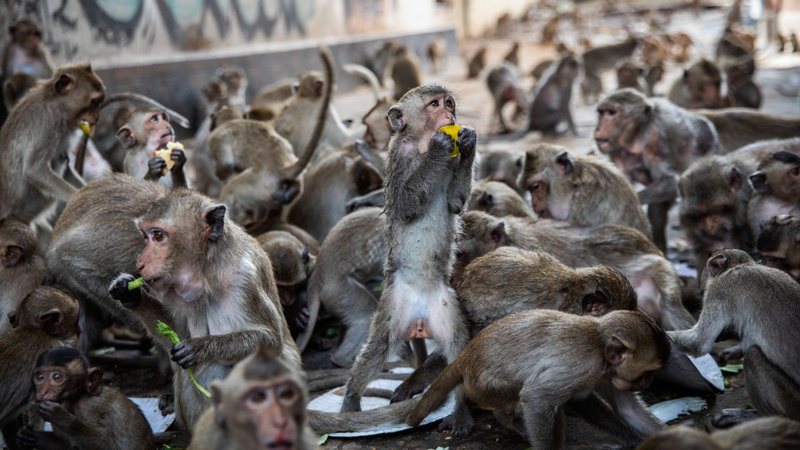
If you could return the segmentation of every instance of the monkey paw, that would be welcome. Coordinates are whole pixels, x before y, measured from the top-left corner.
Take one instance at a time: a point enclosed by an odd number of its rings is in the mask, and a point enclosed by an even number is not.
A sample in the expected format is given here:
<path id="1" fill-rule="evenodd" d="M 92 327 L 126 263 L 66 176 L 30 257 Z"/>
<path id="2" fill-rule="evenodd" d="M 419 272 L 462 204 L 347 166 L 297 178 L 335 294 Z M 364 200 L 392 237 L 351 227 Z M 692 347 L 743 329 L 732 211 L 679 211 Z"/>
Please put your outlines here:
<path id="1" fill-rule="evenodd" d="M 25 450 L 33 449 L 37 446 L 35 434 L 31 426 L 28 425 L 21 428 L 18 432 L 16 436 L 16 442 L 18 447 Z"/>
<path id="2" fill-rule="evenodd" d="M 173 346 L 171 350 L 172 360 L 185 370 L 197 364 L 196 352 L 189 339 L 187 339 Z"/>
<path id="3" fill-rule="evenodd" d="M 141 293 L 138 289 L 130 290 L 129 291 L 128 284 L 134 281 L 135 277 L 131 274 L 121 273 L 111 283 L 109 287 L 109 293 L 112 298 L 121 302 L 126 308 L 132 308 L 138 305 L 141 300 Z"/>
<path id="4" fill-rule="evenodd" d="M 454 143 L 451 137 L 443 132 L 438 132 L 434 134 L 429 143 L 429 155 L 433 157 L 443 159 L 445 158 L 450 159 L 450 155 L 454 149 Z"/>
<path id="5" fill-rule="evenodd" d="M 394 391 L 390 400 L 390 403 L 394 403 L 406 400 L 412 398 L 413 396 L 423 392 L 425 386 L 421 385 L 414 385 L 409 383 L 407 384 L 408 378 L 394 390 Z"/>
<path id="6" fill-rule="evenodd" d="M 69 422 L 74 418 L 71 413 L 64 408 L 61 404 L 51 401 L 42 401 L 37 407 L 37 411 L 40 417 L 45 420 L 61 426 L 68 426 Z"/>
<path id="7" fill-rule="evenodd" d="M 462 160 L 471 160 L 473 159 L 477 142 L 477 136 L 476 132 L 472 127 L 462 126 L 459 132 L 456 144 L 458 145 L 462 156 Z"/>
<path id="8" fill-rule="evenodd" d="M 299 332 L 304 331 L 308 326 L 310 318 L 310 314 L 307 305 L 298 312 L 295 321 L 295 329 Z"/>
<path id="9" fill-rule="evenodd" d="M 186 162 L 186 158 L 184 150 L 175 148 L 177 149 L 173 149 L 170 156 L 172 161 L 174 161 L 174 164 L 171 170 L 171 172 L 181 171 Z"/>
<path id="10" fill-rule="evenodd" d="M 448 431 L 455 439 L 463 439 L 469 436 L 472 432 L 474 428 L 474 420 L 469 414 L 463 417 L 459 417 L 454 413 L 444 418 L 438 427 L 439 431 Z"/>
<path id="11" fill-rule="evenodd" d="M 711 420 L 712 425 L 717 428 L 729 428 L 742 423 L 758 418 L 760 416 L 755 411 L 738 408 L 725 408 L 713 416 Z"/>
<path id="12" fill-rule="evenodd" d="M 156 179 L 160 178 L 163 174 L 164 170 L 167 166 L 167 162 L 163 158 L 159 157 L 152 157 L 148 162 L 148 173 L 147 175 L 149 179 Z"/>
<path id="13" fill-rule="evenodd" d="M 175 412 L 174 411 L 174 395 L 169 393 L 165 394 L 161 394 L 158 399 L 158 408 L 163 417 Z"/>

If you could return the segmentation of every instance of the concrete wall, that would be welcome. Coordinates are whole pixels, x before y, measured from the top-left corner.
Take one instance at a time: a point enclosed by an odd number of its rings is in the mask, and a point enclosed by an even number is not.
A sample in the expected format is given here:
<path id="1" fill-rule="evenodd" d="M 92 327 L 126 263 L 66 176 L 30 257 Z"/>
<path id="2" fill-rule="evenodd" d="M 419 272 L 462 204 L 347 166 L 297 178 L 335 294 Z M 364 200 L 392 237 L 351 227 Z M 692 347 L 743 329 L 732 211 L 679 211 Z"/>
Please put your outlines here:
<path id="1" fill-rule="evenodd" d="M 538 4 L 539 0 L 455 0 L 454 5 L 454 13 L 457 18 L 459 37 L 480 37 L 486 34 L 494 31 L 497 20 L 500 16 L 507 12 L 511 14 L 514 18 L 520 17 L 530 4 Z"/>

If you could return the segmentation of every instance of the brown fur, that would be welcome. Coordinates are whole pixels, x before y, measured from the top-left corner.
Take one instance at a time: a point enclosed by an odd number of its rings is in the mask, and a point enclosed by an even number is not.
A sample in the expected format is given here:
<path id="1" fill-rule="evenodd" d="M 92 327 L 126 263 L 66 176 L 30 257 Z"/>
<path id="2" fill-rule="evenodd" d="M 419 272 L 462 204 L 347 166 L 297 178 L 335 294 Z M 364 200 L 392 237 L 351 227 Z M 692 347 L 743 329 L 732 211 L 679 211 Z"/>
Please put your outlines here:
<path id="1" fill-rule="evenodd" d="M 29 227 L 17 221 L 8 219 L 0 222 L 0 337 L 11 329 L 11 325 L 7 318 L 9 313 L 14 312 L 25 298 L 44 282 L 45 272 L 44 260 L 38 253 L 36 236 Z"/>

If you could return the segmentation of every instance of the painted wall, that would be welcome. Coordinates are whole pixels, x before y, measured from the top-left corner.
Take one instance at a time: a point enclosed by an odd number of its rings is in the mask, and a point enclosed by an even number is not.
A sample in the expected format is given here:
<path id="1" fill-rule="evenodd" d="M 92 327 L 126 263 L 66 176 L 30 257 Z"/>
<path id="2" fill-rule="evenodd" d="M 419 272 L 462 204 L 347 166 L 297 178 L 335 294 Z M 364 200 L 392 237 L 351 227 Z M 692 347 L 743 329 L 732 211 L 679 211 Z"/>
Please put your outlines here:
<path id="1" fill-rule="evenodd" d="M 0 0 L 0 21 L 8 21 L 20 17 L 33 18 L 43 25 L 46 41 L 57 63 L 80 60 L 91 60 L 97 67 L 109 67 L 149 62 L 199 50 L 223 53 L 252 51 L 255 45 L 262 52 L 266 47 L 287 48 L 294 42 L 312 40 L 346 39 L 354 36 L 387 33 L 406 33 L 453 25 L 452 8 L 440 6 L 435 0 L 41 0 Z"/>

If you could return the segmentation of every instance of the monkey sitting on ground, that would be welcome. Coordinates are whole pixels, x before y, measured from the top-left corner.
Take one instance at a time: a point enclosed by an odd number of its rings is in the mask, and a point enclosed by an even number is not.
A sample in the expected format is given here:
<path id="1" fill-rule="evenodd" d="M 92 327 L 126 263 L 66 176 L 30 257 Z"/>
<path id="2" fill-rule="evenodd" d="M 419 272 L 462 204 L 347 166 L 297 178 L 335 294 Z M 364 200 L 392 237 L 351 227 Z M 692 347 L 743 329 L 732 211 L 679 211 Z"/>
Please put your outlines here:
<path id="1" fill-rule="evenodd" d="M 722 75 L 718 66 L 710 60 L 702 59 L 685 69 L 681 78 L 675 80 L 666 98 L 675 105 L 689 109 L 696 109 L 700 108 L 715 109 L 731 106 L 729 100 L 722 96 L 721 90 L 722 80 Z"/>
<path id="2" fill-rule="evenodd" d="M 165 148 L 168 143 L 175 141 L 174 131 L 166 112 L 159 109 L 150 108 L 145 110 L 135 109 L 127 113 L 127 117 L 119 119 L 123 124 L 117 131 L 117 136 L 120 142 L 126 149 L 126 154 L 123 165 L 125 173 L 134 177 L 159 182 L 168 188 L 187 187 L 186 179 L 183 169 L 186 162 L 186 157 L 183 150 L 176 148 L 171 151 L 170 158 L 173 163 L 172 167 L 168 172 L 170 176 L 166 177 L 167 162 L 161 156 L 155 156 L 154 151 Z"/>
<path id="3" fill-rule="evenodd" d="M 26 297 L 15 311 L 7 316 L 14 328 L 0 337 L 0 357 L 4 363 L 0 367 L 0 377 L 3 381 L 0 385 L 0 423 L 6 443 L 12 445 L 17 431 L 14 421 L 31 398 L 33 391 L 30 376 L 36 364 L 36 358 L 42 353 L 61 346 L 75 346 L 79 330 L 78 324 L 79 306 L 77 301 L 69 295 L 50 287 L 39 287 Z"/>
<path id="4" fill-rule="evenodd" d="M 757 238 L 756 247 L 761 256 L 761 263 L 765 265 L 785 272 L 800 283 L 800 217 L 783 215 L 774 217 L 764 224 Z"/>
<path id="5" fill-rule="evenodd" d="M 666 100 L 655 98 L 649 99 L 639 92 L 627 87 L 605 97 L 597 107 L 598 121 L 594 134 L 597 147 L 625 172 L 629 179 L 637 181 L 647 186 L 638 195 L 641 203 L 648 205 L 648 214 L 653 234 L 653 241 L 662 251 L 666 251 L 666 231 L 668 211 L 678 195 L 676 176 L 687 168 L 692 161 L 707 154 L 719 151 L 719 144 L 715 128 L 709 120 L 677 107 Z"/>
<path id="6" fill-rule="evenodd" d="M 755 233 L 762 227 L 765 222 L 775 216 L 782 215 L 800 216 L 800 139 L 793 139 L 788 141 L 787 149 L 773 153 L 761 161 L 757 170 L 748 177 L 754 192 L 748 206 L 748 220 L 751 230 Z M 799 144 L 796 148 L 793 144 Z"/>
<path id="7" fill-rule="evenodd" d="M 41 285 L 45 277 L 45 271 L 44 260 L 38 253 L 36 236 L 28 226 L 12 219 L 0 220 L 0 337 L 11 329 L 11 323 L 6 318 L 18 308 L 23 299 Z"/>
<path id="8" fill-rule="evenodd" d="M 761 106 L 763 97 L 760 88 L 753 80 L 756 68 L 754 58 L 749 56 L 735 61 L 728 62 L 723 66 L 726 76 L 726 80 L 730 99 L 733 106 L 757 109 Z"/>
<path id="9" fill-rule="evenodd" d="M 138 406 L 131 401 L 115 388 L 103 386 L 103 373 L 99 368 L 89 367 L 88 361 L 76 348 L 60 347 L 39 355 L 32 377 L 35 393 L 35 402 L 30 413 L 51 424 L 53 431 L 40 431 L 27 426 L 20 430 L 17 441 L 20 446 L 25 449 L 52 450 L 70 448 L 88 449 L 95 448 L 114 450 L 152 450 L 156 445 L 150 426 Z"/>
<path id="10" fill-rule="evenodd" d="M 487 48 L 484 46 L 479 48 L 476 52 L 470 59 L 468 63 L 467 78 L 470 79 L 476 78 L 485 67 L 487 63 L 486 61 L 487 55 Z"/>
<path id="11" fill-rule="evenodd" d="M 566 148 L 550 144 L 540 144 L 526 152 L 524 172 L 520 178 L 520 187 L 530 192 L 533 209 L 539 217 L 565 221 L 584 226 L 591 226 L 605 224 L 615 224 L 628 226 L 638 230 L 648 237 L 652 235 L 651 228 L 632 186 L 621 172 L 614 166 L 596 157 L 572 154 Z"/>
<path id="12" fill-rule="evenodd" d="M 793 450 L 800 447 L 800 422 L 775 416 L 753 420 L 733 427 L 729 429 L 716 431 L 710 435 L 697 429 L 682 425 L 670 427 L 651 436 L 638 446 L 636 450 L 672 450 L 677 448 L 703 450 Z"/>
<path id="13" fill-rule="evenodd" d="M 646 72 L 644 67 L 636 64 L 632 60 L 628 59 L 619 63 L 616 68 L 617 85 L 617 89 L 631 88 L 644 93 L 648 92 L 646 87 L 645 74 Z"/>
<path id="14" fill-rule="evenodd" d="M 407 424 L 416 425 L 443 401 L 452 389 L 462 384 L 467 396 L 481 406 L 493 409 L 499 422 L 523 435 L 535 450 L 565 448 L 565 427 L 564 405 L 572 399 L 584 397 L 594 389 L 606 389 L 612 397 L 629 397 L 623 410 L 618 411 L 630 427 L 644 437 L 665 426 L 643 407 L 629 391 L 637 391 L 648 387 L 655 371 L 663 367 L 669 358 L 670 346 L 666 333 L 642 312 L 614 311 L 601 317 L 578 316 L 558 311 L 535 310 L 516 313 L 492 323 L 477 335 L 458 356 L 435 380 L 406 419 Z M 522 425 L 514 422 L 518 408 L 522 411 Z"/>
<path id="15" fill-rule="evenodd" d="M 531 207 L 519 194 L 504 183 L 484 179 L 476 183 L 472 189 L 468 203 L 468 210 L 483 211 L 497 217 L 513 216 L 535 218 L 535 214 Z"/>
<path id="16" fill-rule="evenodd" d="M 391 76 L 394 83 L 393 97 L 399 99 L 410 90 L 419 86 L 422 84 L 421 74 L 419 61 L 415 54 L 404 45 L 400 45 L 395 48 L 391 63 Z"/>
<path id="17" fill-rule="evenodd" d="M 697 323 L 689 330 L 668 332 L 678 347 L 696 355 L 708 353 L 717 337 L 730 326 L 739 336 L 744 354 L 746 385 L 750 400 L 760 415 L 779 415 L 796 420 L 800 419 L 800 360 L 792 356 L 795 343 L 800 339 L 800 329 L 796 326 L 800 321 L 800 285 L 784 272 L 757 264 L 742 250 L 724 250 L 711 255 L 706 264 L 708 280 L 704 288 L 703 308 Z M 752 417 L 754 413 L 744 410 L 723 410 L 714 417 L 713 424 L 718 427 L 725 427 Z"/>
<path id="18" fill-rule="evenodd" d="M 443 37 L 439 36 L 431 40 L 426 48 L 426 52 L 433 74 L 440 72 L 442 62 L 446 59 L 447 43 Z"/>
<path id="19" fill-rule="evenodd" d="M 519 60 L 520 44 L 518 41 L 514 41 L 511 48 L 508 53 L 504 56 L 503 61 L 515 67 L 519 67 Z"/>
<path id="20" fill-rule="evenodd" d="M 448 283 L 454 256 L 454 245 L 461 212 L 469 196 L 477 135 L 471 127 L 462 126 L 455 141 L 448 135 L 438 130 L 443 126 L 454 124 L 456 119 L 456 103 L 450 91 L 440 85 L 426 85 L 410 91 L 386 115 L 394 134 L 390 145 L 387 165 L 386 194 L 387 237 L 389 253 L 386 265 L 383 295 L 372 320 L 368 341 L 354 362 L 341 411 L 359 411 L 361 397 L 368 383 L 381 368 L 389 353 L 403 340 L 411 340 L 419 365 L 426 357 L 423 338 L 433 338 L 450 362 L 467 342 L 467 331 L 452 289 Z M 441 424 L 457 437 L 464 437 L 471 432 L 473 421 L 462 392 L 458 392 L 456 411 Z"/>
<path id="21" fill-rule="evenodd" d="M 499 121 L 501 129 L 501 134 L 510 131 L 503 113 L 504 106 L 511 102 L 515 105 L 517 111 L 523 111 L 527 108 L 528 102 L 527 95 L 520 82 L 516 67 L 506 62 L 505 62 L 489 70 L 486 80 L 487 86 L 494 100 L 494 116 Z"/>

